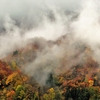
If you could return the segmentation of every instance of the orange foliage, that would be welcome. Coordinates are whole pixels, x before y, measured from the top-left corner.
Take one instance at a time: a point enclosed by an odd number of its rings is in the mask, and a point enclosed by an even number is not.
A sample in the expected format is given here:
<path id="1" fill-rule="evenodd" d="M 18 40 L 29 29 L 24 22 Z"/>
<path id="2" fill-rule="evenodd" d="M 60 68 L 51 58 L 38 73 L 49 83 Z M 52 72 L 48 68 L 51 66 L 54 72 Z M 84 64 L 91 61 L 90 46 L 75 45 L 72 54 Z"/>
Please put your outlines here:
<path id="1" fill-rule="evenodd" d="M 0 61 L 0 81 L 3 81 L 1 80 L 5 78 L 12 73 L 12 69 L 11 71 L 10 67 L 8 67 L 8 65 L 4 62 Z"/>
<path id="2" fill-rule="evenodd" d="M 11 97 L 15 95 L 16 94 L 15 91 L 12 90 L 10 91 L 6 94 L 7 97 Z"/>
<path id="3" fill-rule="evenodd" d="M 7 85 L 11 82 L 12 82 L 14 78 L 18 75 L 18 72 L 14 72 L 8 76 L 6 81 L 6 85 Z"/>

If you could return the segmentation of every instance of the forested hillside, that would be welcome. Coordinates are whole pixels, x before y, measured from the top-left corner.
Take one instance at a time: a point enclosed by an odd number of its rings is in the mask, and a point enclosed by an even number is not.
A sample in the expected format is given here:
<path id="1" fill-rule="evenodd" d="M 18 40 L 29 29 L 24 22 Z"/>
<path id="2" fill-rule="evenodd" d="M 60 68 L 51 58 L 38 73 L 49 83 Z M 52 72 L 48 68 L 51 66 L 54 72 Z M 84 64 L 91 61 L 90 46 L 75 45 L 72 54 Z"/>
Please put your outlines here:
<path id="1" fill-rule="evenodd" d="M 75 64 L 71 66 L 65 70 L 65 67 L 70 65 L 67 65 L 67 55 L 64 56 L 61 62 L 61 63 L 60 67 L 55 67 L 54 71 L 51 72 L 46 75 L 48 75 L 44 86 L 42 83 L 39 83 L 34 76 L 31 76 L 23 71 L 24 67 L 27 67 L 27 63 L 34 62 L 37 56 L 37 52 L 39 52 L 41 48 L 40 49 L 40 45 L 33 45 L 31 44 L 19 50 L 16 50 L 0 61 L 0 99 L 3 100 L 99 100 L 100 98 L 100 74 L 99 65 L 91 56 L 91 52 L 92 52 L 89 48 L 85 48 L 84 51 L 85 55 L 83 61 L 84 59 L 84 63 Z M 62 41 L 60 40 L 58 40 L 58 41 L 49 43 L 50 47 L 55 44 L 60 45 Z M 81 51 L 82 50 L 79 50 L 75 58 L 74 60 L 73 58 L 73 64 L 75 59 L 76 60 Z M 44 77 L 44 75 L 43 76 L 39 76 L 40 78 Z M 39 73 L 35 74 L 37 75 L 41 74 Z M 30 66 L 33 67 L 37 67 L 35 66 Z M 55 74 L 58 73 L 60 74 Z"/>

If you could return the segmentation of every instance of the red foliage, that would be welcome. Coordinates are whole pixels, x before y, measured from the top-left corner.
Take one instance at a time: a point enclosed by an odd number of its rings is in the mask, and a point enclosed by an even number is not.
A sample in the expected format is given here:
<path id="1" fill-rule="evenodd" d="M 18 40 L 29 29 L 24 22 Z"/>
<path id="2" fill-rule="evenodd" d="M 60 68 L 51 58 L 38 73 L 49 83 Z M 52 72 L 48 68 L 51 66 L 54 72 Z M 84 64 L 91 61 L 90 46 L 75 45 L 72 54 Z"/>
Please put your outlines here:
<path id="1" fill-rule="evenodd" d="M 1 80 L 5 77 L 3 76 L 7 76 L 11 74 L 12 72 L 13 71 L 9 68 L 7 68 L 8 65 L 4 62 L 0 61 L 0 80 Z"/>

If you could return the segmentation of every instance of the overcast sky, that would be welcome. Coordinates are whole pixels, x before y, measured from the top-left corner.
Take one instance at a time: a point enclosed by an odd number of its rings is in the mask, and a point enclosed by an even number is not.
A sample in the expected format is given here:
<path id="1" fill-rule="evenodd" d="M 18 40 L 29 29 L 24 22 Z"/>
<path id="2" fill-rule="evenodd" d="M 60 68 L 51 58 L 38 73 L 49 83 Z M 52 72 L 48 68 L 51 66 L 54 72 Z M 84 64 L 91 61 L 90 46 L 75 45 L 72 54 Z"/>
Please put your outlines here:
<path id="1" fill-rule="evenodd" d="M 66 10 L 70 9 L 71 10 L 75 10 L 80 7 L 80 5 L 82 1 L 83 0 L 20 0 L 22 1 L 18 0 L 0 0 L 0 17 L 3 16 L 3 18 L 5 14 L 7 14 L 15 16 L 22 16 L 23 14 L 27 14 L 28 12 L 32 12 L 36 13 L 34 12 L 39 12 L 43 10 L 47 10 L 47 7 L 50 6 L 54 6 L 58 8 L 60 8 L 64 10 L 66 9 Z"/>

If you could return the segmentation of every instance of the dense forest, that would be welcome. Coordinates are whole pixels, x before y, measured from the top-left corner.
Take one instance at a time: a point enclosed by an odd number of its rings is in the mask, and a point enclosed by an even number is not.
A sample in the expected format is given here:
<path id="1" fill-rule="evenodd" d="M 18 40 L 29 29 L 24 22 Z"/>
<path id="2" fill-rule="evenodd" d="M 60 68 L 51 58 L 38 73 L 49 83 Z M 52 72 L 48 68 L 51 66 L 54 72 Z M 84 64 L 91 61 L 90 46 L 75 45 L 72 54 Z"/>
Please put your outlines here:
<path id="1" fill-rule="evenodd" d="M 100 0 L 0 0 L 0 100 L 100 100 L 100 38 Z"/>
<path id="2" fill-rule="evenodd" d="M 0 61 L 0 100 L 100 100 L 100 74 L 99 65 L 90 55 L 91 50 L 89 48 L 85 48 L 84 51 L 86 55 L 85 55 L 87 59 L 85 59 L 85 63 L 81 64 L 72 65 L 69 69 L 67 69 L 59 74 L 58 75 L 53 72 L 53 71 L 48 74 L 48 79 L 47 77 L 45 85 L 40 84 L 35 78 L 34 76 L 31 76 L 25 73 L 24 73 L 23 69 L 26 64 L 27 66 L 27 63 L 33 61 L 32 59 L 35 59 L 37 55 L 36 55 L 39 50 L 40 50 L 40 46 L 31 44 L 19 50 L 16 50 L 11 54 L 4 58 Z M 65 56 L 62 61 L 61 67 L 55 68 L 54 72 L 55 71 L 59 71 L 67 65 L 66 60 L 65 61 L 66 56 Z M 58 41 L 54 44 L 58 44 L 62 41 Z M 75 60 L 77 58 L 76 56 Z M 44 76 L 39 76 L 42 77 Z"/>

